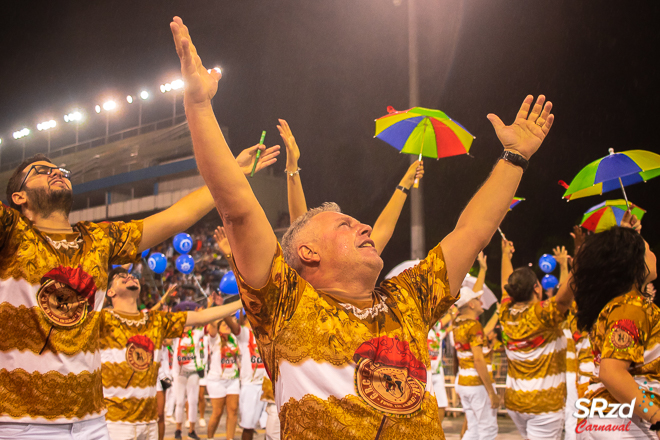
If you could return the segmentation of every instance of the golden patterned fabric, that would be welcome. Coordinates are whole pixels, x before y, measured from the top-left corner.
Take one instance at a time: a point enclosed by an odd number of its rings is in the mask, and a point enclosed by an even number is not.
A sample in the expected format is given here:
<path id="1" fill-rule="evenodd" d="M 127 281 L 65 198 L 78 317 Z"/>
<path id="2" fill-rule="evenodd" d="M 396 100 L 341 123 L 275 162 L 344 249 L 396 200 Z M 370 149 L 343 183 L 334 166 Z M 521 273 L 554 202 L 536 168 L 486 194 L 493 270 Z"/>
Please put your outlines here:
<path id="1" fill-rule="evenodd" d="M 187 312 L 173 313 L 158 311 L 150 311 L 145 315 L 143 311 L 137 316 L 124 314 L 104 309 L 101 313 L 103 318 L 100 329 L 100 342 L 102 362 L 102 372 L 103 386 L 106 390 L 107 420 L 132 423 L 157 421 L 155 399 L 160 355 L 157 360 L 152 351 L 151 362 L 144 371 L 138 371 L 125 359 L 129 340 L 133 340 L 137 336 L 147 338 L 152 344 L 153 349 L 161 349 L 165 339 L 178 337 L 182 334 L 187 318 Z M 138 398 L 129 394 L 126 399 L 108 396 L 110 389 L 115 387 L 138 391 L 145 388 L 154 388 L 149 397 Z M 113 355 L 117 349 L 122 351 L 122 362 L 117 362 Z"/>
<path id="2" fill-rule="evenodd" d="M 154 396 L 144 399 L 139 399 L 132 397 L 127 399 L 107 398 L 105 400 L 108 410 L 106 414 L 106 419 L 113 422 L 140 423 L 148 423 L 158 421 L 156 397 Z"/>
<path id="3" fill-rule="evenodd" d="M 0 329 L 3 335 L 0 339 L 0 351 L 5 352 L 12 350 L 29 350 L 38 355 L 44 346 L 46 338 L 52 326 L 38 307 L 28 308 L 22 305 L 17 308 L 6 302 L 0 305 L 0 323 L 11 322 L 15 324 L 11 329 L 7 328 Z M 92 337 L 98 330 L 100 313 L 91 311 L 81 325 L 65 330 L 54 328 L 51 333 L 46 348 L 49 352 L 71 355 L 78 353 L 95 353 L 99 348 L 99 342 L 97 337 Z"/>
<path id="4" fill-rule="evenodd" d="M 457 300 L 450 295 L 446 269 L 440 246 L 435 247 L 419 265 L 381 284 L 373 293 L 375 305 L 363 319 L 358 318 L 351 307 L 343 304 L 327 293 L 316 290 L 284 262 L 281 249 L 278 245 L 268 282 L 262 289 L 256 290 L 247 285 L 237 271 L 236 276 L 243 302 L 267 369 L 274 382 L 280 379 L 280 362 L 287 361 L 294 366 L 312 358 L 316 363 L 356 369 L 355 351 L 365 343 L 383 337 L 407 353 L 412 362 L 418 362 L 425 377 L 430 365 L 427 344 L 428 330 L 448 309 Z M 359 419 L 361 426 L 371 426 L 379 424 L 383 416 L 376 408 L 368 404 L 356 394 L 347 396 L 340 401 L 359 401 L 363 405 L 343 405 L 333 396 L 318 409 L 320 419 L 315 421 L 319 430 L 341 424 L 341 418 Z M 412 423 L 399 426 L 415 430 L 399 432 L 402 437 L 414 432 L 428 432 L 436 438 L 442 433 L 434 424 L 438 416 L 429 417 L 428 410 L 437 415 L 437 403 L 426 392 L 420 407 L 408 416 Z M 284 438 L 298 437 L 297 431 L 285 411 L 280 417 L 283 422 L 282 433 Z M 305 380 L 324 381 L 323 377 L 310 377 Z M 433 400 L 432 406 L 427 400 Z"/>
<path id="5" fill-rule="evenodd" d="M 577 319 L 575 314 L 576 312 L 576 304 L 574 300 L 570 309 L 569 309 L 566 321 L 562 324 L 562 328 L 567 341 L 567 348 L 566 371 L 578 374 L 578 369 L 577 353 L 576 346 L 576 342 L 574 338 L 572 329 L 576 327 Z"/>
<path id="6" fill-rule="evenodd" d="M 105 293 L 108 269 L 111 265 L 131 262 L 140 256 L 138 250 L 142 234 L 142 221 L 130 222 L 100 223 L 78 222 L 70 234 L 47 234 L 36 229 L 28 219 L 10 207 L 0 204 L 0 329 L 0 356 L 3 356 L 4 382 L 15 376 L 16 383 L 22 383 L 21 388 L 11 387 L 16 393 L 9 398 L 1 397 L 0 422 L 9 422 L 24 418 L 42 417 L 62 424 L 73 417 L 83 419 L 103 414 L 100 361 L 98 342 L 100 319 L 99 313 Z M 62 274 L 73 273 L 72 269 L 89 281 L 90 291 L 81 292 L 69 289 L 74 295 L 89 292 L 87 316 L 78 324 L 68 328 L 52 325 L 37 302 L 37 292 L 45 274 L 55 270 Z M 54 372 L 64 364 L 81 374 L 63 374 Z M 65 313 L 70 304 L 64 303 L 61 308 L 54 299 L 58 313 Z M 40 386 L 45 379 L 49 381 L 50 389 Z M 62 383 L 62 390 L 53 390 L 57 383 Z M 47 397 L 42 396 L 46 389 L 51 394 Z"/>
<path id="7" fill-rule="evenodd" d="M 291 399 L 283 405 L 279 415 L 283 440 L 294 439 L 317 439 L 321 438 L 355 440 L 371 439 L 386 440 L 436 440 L 445 438 L 439 421 L 437 403 L 434 397 L 427 392 L 423 401 L 421 415 L 414 418 L 396 418 L 379 415 L 374 418 L 371 409 L 358 397 L 350 395 L 340 400 L 332 396 L 327 400 L 322 400 L 312 395 L 307 395 L 298 401 Z M 383 423 L 379 438 L 376 434 Z"/>
<path id="8" fill-rule="evenodd" d="M 481 347 L 484 352 L 484 358 L 487 365 L 491 365 L 492 352 L 486 345 L 486 350 L 483 350 L 484 346 L 484 337 L 482 325 L 478 320 L 458 316 L 454 321 L 453 335 L 455 348 L 457 352 L 459 365 L 458 380 L 458 385 L 467 386 L 479 386 L 484 384 L 479 375 L 467 375 L 465 370 L 471 370 L 475 371 L 474 358 L 472 347 Z"/>
<path id="9" fill-rule="evenodd" d="M 274 390 L 272 382 L 268 377 L 264 377 L 262 384 L 262 395 L 260 400 L 265 401 L 271 403 L 275 402 Z"/>
<path id="10" fill-rule="evenodd" d="M 609 301 L 600 313 L 589 335 L 594 355 L 594 363 L 597 369 L 602 358 L 610 358 L 630 361 L 629 372 L 641 386 L 648 383 L 652 387 L 660 381 L 660 357 L 656 346 L 660 343 L 660 309 L 648 298 L 641 295 L 636 289 Z M 591 377 L 589 389 L 586 394 L 586 398 L 603 398 L 613 403 L 618 403 L 602 385 L 596 373 Z"/>
<path id="11" fill-rule="evenodd" d="M 522 413 L 538 414 L 538 413 L 559 411 L 563 408 L 566 394 L 565 374 L 566 368 L 566 343 L 561 326 L 568 314 L 559 312 L 555 297 L 543 302 L 525 303 L 513 303 L 509 297 L 502 301 L 499 315 L 508 360 L 507 385 L 505 396 L 505 405 L 507 409 Z M 540 387 L 538 379 L 541 379 Z"/>
<path id="12" fill-rule="evenodd" d="M 44 374 L 37 372 L 30 374 L 20 368 L 9 371 L 3 368 L 0 372 L 0 413 L 16 419 L 24 417 L 42 417 L 49 420 L 64 418 L 81 418 L 94 414 L 98 417 L 103 409 L 103 400 L 100 371 L 90 373 L 85 371 L 77 375 L 72 373 L 65 375 L 52 371 Z"/>

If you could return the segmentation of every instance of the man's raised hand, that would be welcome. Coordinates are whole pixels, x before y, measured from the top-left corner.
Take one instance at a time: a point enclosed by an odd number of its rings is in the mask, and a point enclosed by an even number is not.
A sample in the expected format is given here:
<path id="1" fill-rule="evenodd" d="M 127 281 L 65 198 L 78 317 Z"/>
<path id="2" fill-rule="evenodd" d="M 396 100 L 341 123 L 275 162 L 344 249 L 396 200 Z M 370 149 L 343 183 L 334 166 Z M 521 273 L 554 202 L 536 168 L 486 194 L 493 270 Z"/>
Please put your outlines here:
<path id="1" fill-rule="evenodd" d="M 399 184 L 405 188 L 409 189 L 414 185 L 415 180 L 423 178 L 424 172 L 423 161 L 416 161 L 410 165 L 404 176 Z"/>
<path id="2" fill-rule="evenodd" d="M 209 71 L 204 67 L 195 47 L 192 42 L 188 29 L 179 17 L 174 17 L 170 25 L 176 48 L 177 53 L 180 59 L 182 76 L 185 85 L 184 92 L 184 99 L 187 104 L 205 104 L 210 102 L 217 90 L 218 86 L 218 82 L 222 75 L 220 69 L 212 69 Z"/>
<path id="3" fill-rule="evenodd" d="M 539 95 L 536 102 L 530 112 L 530 108 L 534 99 L 532 95 L 528 95 L 525 99 L 512 125 L 506 126 L 499 117 L 494 114 L 490 114 L 487 116 L 495 129 L 497 136 L 506 150 L 514 151 L 529 159 L 536 152 L 547 135 L 554 121 L 554 115 L 551 114 L 552 106 L 551 102 L 545 102 L 545 95 Z"/>
<path id="4" fill-rule="evenodd" d="M 279 124 L 277 127 L 285 144 L 287 156 L 286 170 L 291 173 L 295 172 L 297 169 L 300 152 L 298 145 L 286 120 L 278 119 Z"/>
<path id="5" fill-rule="evenodd" d="M 276 145 L 267 149 L 263 144 L 258 144 L 241 151 L 236 159 L 242 171 L 246 176 L 250 175 L 253 167 L 255 156 L 258 150 L 262 152 L 258 160 L 257 166 L 255 170 L 255 173 L 273 164 L 277 161 L 277 157 L 280 153 L 280 146 Z"/>

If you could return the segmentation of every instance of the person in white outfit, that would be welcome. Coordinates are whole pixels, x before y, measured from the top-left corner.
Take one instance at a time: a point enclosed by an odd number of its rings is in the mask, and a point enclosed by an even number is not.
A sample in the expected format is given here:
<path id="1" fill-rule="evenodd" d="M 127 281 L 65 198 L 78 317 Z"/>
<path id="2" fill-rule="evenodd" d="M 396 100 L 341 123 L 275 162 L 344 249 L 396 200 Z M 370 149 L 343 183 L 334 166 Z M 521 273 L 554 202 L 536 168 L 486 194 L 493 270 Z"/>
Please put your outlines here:
<path id="1" fill-rule="evenodd" d="M 209 337 L 209 373 L 207 379 L 207 391 L 211 400 L 212 412 L 207 428 L 208 438 L 213 438 L 225 406 L 227 410 L 227 424 L 226 438 L 229 440 L 233 439 L 237 423 L 240 386 L 238 360 L 239 355 L 237 339 L 225 321 L 231 322 L 233 327 L 238 331 L 238 325 L 233 317 L 220 321 L 218 325 L 212 324 L 207 326 Z"/>
<path id="2" fill-rule="evenodd" d="M 199 389 L 199 380 L 204 373 L 205 365 L 205 356 L 203 344 L 203 328 L 186 328 L 180 338 L 173 339 L 173 348 L 176 356 L 173 370 L 175 399 L 175 415 L 176 423 L 175 440 L 181 439 L 181 432 L 184 419 L 184 406 L 187 399 L 188 405 L 188 419 L 190 426 L 188 434 L 188 438 L 199 439 L 195 431 L 195 424 L 197 420 Z"/>
<path id="3" fill-rule="evenodd" d="M 468 428 L 463 437 L 464 440 L 474 440 L 495 439 L 498 433 L 497 416 L 497 410 L 500 400 L 493 382 L 491 360 L 491 352 L 484 338 L 484 331 L 478 319 L 483 312 L 480 298 L 482 291 L 474 292 L 468 287 L 462 287 L 459 299 L 455 304 L 459 309 L 459 315 L 454 321 L 453 336 L 459 364 L 459 369 L 456 381 L 456 391 L 460 398 L 467 422 Z M 488 326 L 494 326 L 494 322 L 489 322 Z"/>
<path id="4" fill-rule="evenodd" d="M 238 340 L 241 363 L 240 374 L 241 389 L 239 399 L 240 425 L 243 429 L 242 440 L 252 440 L 258 422 L 266 406 L 266 402 L 261 401 L 263 380 L 266 375 L 266 371 L 253 333 L 248 322 L 243 315 L 241 320 L 242 324 L 237 338 Z"/>

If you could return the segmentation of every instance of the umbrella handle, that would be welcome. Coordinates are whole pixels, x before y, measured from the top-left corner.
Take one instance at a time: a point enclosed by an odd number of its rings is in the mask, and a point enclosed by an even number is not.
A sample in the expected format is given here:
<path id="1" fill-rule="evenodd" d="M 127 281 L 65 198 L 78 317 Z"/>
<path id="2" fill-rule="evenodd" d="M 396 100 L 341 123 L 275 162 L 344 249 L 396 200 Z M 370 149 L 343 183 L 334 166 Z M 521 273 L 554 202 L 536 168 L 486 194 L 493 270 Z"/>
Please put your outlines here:
<path id="1" fill-rule="evenodd" d="M 620 183 L 624 198 L 626 202 L 627 210 L 630 210 L 630 205 L 628 200 L 627 197 L 624 186 L 620 177 L 618 179 Z"/>
<path id="2" fill-rule="evenodd" d="M 413 188 L 418 188 L 419 186 L 419 178 L 415 178 L 414 185 L 413 183 Z M 423 141 L 422 140 L 422 149 L 420 149 L 419 159 L 418 159 L 421 163 L 422 159 L 423 143 Z"/>

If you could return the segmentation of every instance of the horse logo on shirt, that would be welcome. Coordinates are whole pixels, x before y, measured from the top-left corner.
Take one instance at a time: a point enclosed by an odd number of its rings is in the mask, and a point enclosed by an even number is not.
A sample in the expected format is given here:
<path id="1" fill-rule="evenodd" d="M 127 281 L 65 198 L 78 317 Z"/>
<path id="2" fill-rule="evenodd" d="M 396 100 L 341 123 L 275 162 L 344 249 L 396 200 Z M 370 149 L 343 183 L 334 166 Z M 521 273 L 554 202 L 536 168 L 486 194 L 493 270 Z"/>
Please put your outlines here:
<path id="1" fill-rule="evenodd" d="M 41 286 L 37 292 L 37 303 L 47 320 L 56 326 L 66 328 L 74 327 L 84 321 L 87 315 L 88 308 L 93 305 L 96 286 L 93 278 L 80 267 L 75 268 L 60 266 L 45 274 L 41 281 Z"/>
<path id="2" fill-rule="evenodd" d="M 368 404 L 377 410 L 387 415 L 398 416 L 410 416 L 420 409 L 424 397 L 427 378 L 426 366 L 411 353 L 408 342 L 386 336 L 382 336 L 363 343 L 355 352 L 354 359 L 358 364 L 355 375 L 355 379 L 357 394 Z"/>
<path id="3" fill-rule="evenodd" d="M 148 370 L 153 362 L 154 356 L 154 343 L 149 337 L 142 335 L 135 335 L 128 339 L 126 351 L 126 360 L 133 370 L 139 372 Z"/>

